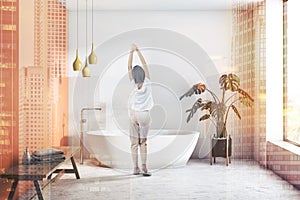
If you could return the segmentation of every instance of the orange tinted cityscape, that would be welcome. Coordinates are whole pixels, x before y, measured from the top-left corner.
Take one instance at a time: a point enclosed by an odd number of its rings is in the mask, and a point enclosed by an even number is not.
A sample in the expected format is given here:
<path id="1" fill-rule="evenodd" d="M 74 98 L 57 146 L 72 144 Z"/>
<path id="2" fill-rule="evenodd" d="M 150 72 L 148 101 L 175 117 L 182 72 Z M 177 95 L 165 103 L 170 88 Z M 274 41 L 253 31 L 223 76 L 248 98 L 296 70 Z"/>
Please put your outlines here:
<path id="1" fill-rule="evenodd" d="M 34 54 L 33 63 L 29 66 L 21 66 L 19 54 L 26 56 L 27 49 L 20 49 L 19 40 L 27 40 L 20 34 L 19 19 L 19 12 L 30 12 L 24 9 L 20 10 L 20 0 L 0 0 L 0 36 L 0 111 L 0 173 L 9 167 L 20 162 L 24 151 L 28 147 L 30 152 L 51 146 L 56 146 L 67 145 L 68 115 L 68 105 L 67 54 L 67 12 L 65 6 L 55 0 L 34 0 L 34 10 L 28 14 L 34 16 L 32 19 L 34 26 L 27 28 L 32 30 L 34 41 Z M 0 199 L 7 197 L 11 186 L 11 182 L 5 181 L 1 183 L 0 194 Z M 19 193 L 24 193 L 26 189 L 23 184 L 18 185 Z"/>

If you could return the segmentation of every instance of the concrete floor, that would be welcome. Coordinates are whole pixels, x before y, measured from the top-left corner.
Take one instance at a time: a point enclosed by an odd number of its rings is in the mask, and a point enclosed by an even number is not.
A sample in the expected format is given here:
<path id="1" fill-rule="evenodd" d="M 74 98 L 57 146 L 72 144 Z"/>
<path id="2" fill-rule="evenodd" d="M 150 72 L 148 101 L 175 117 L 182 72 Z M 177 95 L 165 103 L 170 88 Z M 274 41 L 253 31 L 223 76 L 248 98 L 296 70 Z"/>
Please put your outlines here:
<path id="1" fill-rule="evenodd" d="M 209 164 L 209 160 L 190 160 L 187 166 L 183 168 L 169 169 L 165 169 L 153 171 L 151 177 L 135 176 L 128 172 L 120 171 L 108 168 L 97 167 L 94 160 L 85 161 L 84 165 L 77 164 L 82 179 L 76 180 L 74 174 L 67 174 L 62 176 L 62 178 L 53 183 L 43 191 L 44 199 L 59 200 L 79 200 L 120 199 L 124 200 L 129 199 L 133 200 L 146 199 L 157 199 L 161 200 L 166 199 L 178 199 L 182 200 L 187 199 L 212 199 L 245 200 L 249 199 L 296 200 L 300 200 L 300 191 L 296 189 L 276 175 L 271 171 L 261 168 L 256 162 L 250 161 L 233 160 L 231 165 L 226 167 L 222 158 L 218 158 L 217 163 L 211 166 Z"/>

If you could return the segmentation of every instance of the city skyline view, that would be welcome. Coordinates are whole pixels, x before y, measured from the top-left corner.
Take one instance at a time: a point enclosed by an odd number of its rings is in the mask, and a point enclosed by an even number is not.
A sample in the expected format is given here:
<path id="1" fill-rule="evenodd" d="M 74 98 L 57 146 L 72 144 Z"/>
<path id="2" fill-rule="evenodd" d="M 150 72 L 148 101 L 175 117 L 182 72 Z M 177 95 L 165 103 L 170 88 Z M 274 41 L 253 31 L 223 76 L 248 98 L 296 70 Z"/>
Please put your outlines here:
<path id="1" fill-rule="evenodd" d="M 27 148 L 31 151 L 46 148 L 50 145 L 54 146 L 67 145 L 66 141 L 61 141 L 67 136 L 68 122 L 68 82 L 66 77 L 67 71 L 67 13 L 66 9 L 62 4 L 55 0 L 36 0 L 32 1 L 6 0 L 1 0 L 1 57 L 0 63 L 1 76 L 0 87 L 1 91 L 0 108 L 1 106 L 0 125 L 0 171 L 3 171 L 14 163 L 22 161 L 23 152 Z M 10 184 L 5 183 L 5 187 L 1 187 L 0 196 L 6 196 Z M 24 193 L 26 188 L 20 186 L 19 193 Z"/>

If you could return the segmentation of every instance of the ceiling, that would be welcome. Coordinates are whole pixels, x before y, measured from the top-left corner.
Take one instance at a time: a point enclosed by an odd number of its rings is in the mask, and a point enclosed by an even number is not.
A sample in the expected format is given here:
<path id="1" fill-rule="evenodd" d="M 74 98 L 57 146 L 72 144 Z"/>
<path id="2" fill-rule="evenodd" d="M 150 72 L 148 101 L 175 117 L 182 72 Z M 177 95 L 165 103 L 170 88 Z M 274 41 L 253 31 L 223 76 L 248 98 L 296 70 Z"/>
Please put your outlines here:
<path id="1" fill-rule="evenodd" d="M 112 10 L 123 11 L 121 10 L 128 11 L 133 11 L 160 10 L 165 10 L 169 11 L 174 10 L 224 10 L 231 9 L 234 3 L 241 1 L 245 2 L 247 1 L 251 2 L 260 0 L 78 0 L 78 10 L 86 9 L 86 1 L 88 5 L 87 9 L 91 9 L 93 3 L 94 10 Z M 77 10 L 77 0 L 58 0 L 66 3 L 67 9 L 72 10 Z"/>

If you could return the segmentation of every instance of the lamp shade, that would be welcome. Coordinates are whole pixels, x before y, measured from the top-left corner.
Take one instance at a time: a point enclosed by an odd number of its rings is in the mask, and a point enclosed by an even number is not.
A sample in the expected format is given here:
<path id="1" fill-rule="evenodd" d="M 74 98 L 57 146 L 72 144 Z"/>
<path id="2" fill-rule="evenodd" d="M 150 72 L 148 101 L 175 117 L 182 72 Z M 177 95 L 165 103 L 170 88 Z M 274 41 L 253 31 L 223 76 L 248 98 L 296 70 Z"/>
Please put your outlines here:
<path id="1" fill-rule="evenodd" d="M 97 56 L 94 51 L 94 45 L 92 42 L 92 48 L 91 52 L 89 56 L 89 64 L 97 64 L 98 59 Z"/>
<path id="2" fill-rule="evenodd" d="M 79 58 L 78 55 L 78 49 L 76 49 L 76 57 L 74 62 L 73 63 L 73 70 L 76 71 L 80 71 L 82 67 L 82 63 Z"/>
<path id="3" fill-rule="evenodd" d="M 90 75 L 91 77 L 90 72 L 88 64 L 88 60 L 87 62 L 88 59 L 86 57 L 86 62 L 84 68 L 82 70 L 82 76 L 85 77 L 90 77 Z"/>

